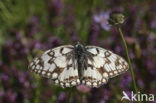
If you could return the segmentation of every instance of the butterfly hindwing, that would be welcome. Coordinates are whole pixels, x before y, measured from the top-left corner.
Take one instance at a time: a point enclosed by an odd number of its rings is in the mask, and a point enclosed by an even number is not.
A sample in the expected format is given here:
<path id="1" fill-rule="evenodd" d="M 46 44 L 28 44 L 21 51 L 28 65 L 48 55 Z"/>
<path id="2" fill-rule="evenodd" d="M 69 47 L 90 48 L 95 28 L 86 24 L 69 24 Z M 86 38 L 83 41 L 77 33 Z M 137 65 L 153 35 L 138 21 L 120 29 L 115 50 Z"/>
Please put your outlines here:
<path id="1" fill-rule="evenodd" d="M 93 67 L 93 68 L 89 66 L 88 66 L 86 70 L 84 70 L 83 79 L 82 80 L 82 84 L 86 85 L 90 87 L 98 87 L 102 84 L 108 83 L 107 82 L 107 78 L 104 78 L 97 68 Z"/>
<path id="2" fill-rule="evenodd" d="M 77 62 L 73 57 L 73 46 L 71 45 L 64 45 L 66 46 L 61 46 L 56 48 L 45 51 L 40 57 L 36 58 L 30 63 L 29 68 L 32 71 L 40 75 L 51 79 L 57 84 L 61 85 L 63 87 L 69 87 L 73 86 L 78 85 L 80 81 L 79 82 L 77 67 Z"/>

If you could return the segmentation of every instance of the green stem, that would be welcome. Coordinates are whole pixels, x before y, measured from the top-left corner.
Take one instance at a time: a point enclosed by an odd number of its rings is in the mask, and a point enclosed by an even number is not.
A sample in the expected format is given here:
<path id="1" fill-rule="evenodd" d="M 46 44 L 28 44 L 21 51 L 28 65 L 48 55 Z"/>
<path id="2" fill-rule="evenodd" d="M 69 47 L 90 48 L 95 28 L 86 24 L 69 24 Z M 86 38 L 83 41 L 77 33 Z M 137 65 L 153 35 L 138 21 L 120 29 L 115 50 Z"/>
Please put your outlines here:
<path id="1" fill-rule="evenodd" d="M 120 34 L 122 40 L 126 51 L 126 54 L 128 62 L 130 68 L 130 72 L 132 77 L 132 81 L 133 83 L 134 89 L 137 95 L 138 95 L 138 92 L 135 79 L 134 73 L 131 62 L 129 56 L 127 45 L 123 35 L 122 31 L 120 27 L 118 27 L 118 30 Z M 138 102 L 141 103 L 141 101 Z"/>

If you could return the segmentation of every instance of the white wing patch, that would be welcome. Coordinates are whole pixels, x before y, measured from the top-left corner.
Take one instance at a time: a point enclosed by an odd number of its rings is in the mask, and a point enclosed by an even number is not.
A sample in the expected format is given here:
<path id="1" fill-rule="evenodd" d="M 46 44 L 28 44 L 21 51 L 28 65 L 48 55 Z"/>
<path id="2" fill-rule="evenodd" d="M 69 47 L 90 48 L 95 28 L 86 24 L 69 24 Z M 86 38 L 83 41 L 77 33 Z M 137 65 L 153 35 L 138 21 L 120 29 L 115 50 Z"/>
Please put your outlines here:
<path id="1" fill-rule="evenodd" d="M 57 66 L 61 68 L 65 68 L 67 66 L 66 57 L 64 56 L 60 56 L 59 58 L 55 58 L 54 62 Z"/>
<path id="2" fill-rule="evenodd" d="M 99 61 L 97 62 L 93 62 L 94 67 L 99 68 L 103 66 L 105 61 L 104 60 L 103 58 L 96 56 L 94 56 L 93 59 L 95 61 Z"/>
<path id="3" fill-rule="evenodd" d="M 79 84 L 80 82 L 79 78 L 78 77 L 78 71 L 77 62 L 73 63 L 72 56 L 73 46 L 71 45 L 64 45 L 66 46 L 61 46 L 56 48 L 45 51 L 40 57 L 36 58 L 30 63 L 29 68 L 32 71 L 40 75 L 51 79 L 57 84 L 62 86 L 63 87 L 71 87 Z"/>
<path id="4" fill-rule="evenodd" d="M 127 62 L 121 57 L 115 54 L 110 51 L 99 47 L 93 46 L 86 46 L 86 50 L 90 53 L 92 59 L 88 58 L 89 59 L 88 62 L 88 66 L 87 70 L 84 70 L 84 74 L 83 76 L 84 78 L 82 83 L 91 87 L 99 87 L 100 85 L 105 84 L 108 80 L 108 79 L 118 75 L 128 70 L 129 67 Z M 89 83 L 87 85 L 87 82 L 91 82 Z M 91 74 L 93 75 L 88 75 Z M 90 73 L 87 73 L 88 72 Z"/>

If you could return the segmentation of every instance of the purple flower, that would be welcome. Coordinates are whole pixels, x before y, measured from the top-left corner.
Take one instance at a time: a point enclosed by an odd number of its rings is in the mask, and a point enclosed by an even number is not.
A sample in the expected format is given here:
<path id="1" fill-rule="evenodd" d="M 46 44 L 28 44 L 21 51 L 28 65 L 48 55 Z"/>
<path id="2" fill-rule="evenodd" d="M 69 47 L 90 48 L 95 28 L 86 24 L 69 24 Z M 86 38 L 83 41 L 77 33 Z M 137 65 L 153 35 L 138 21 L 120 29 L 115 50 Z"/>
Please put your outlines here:
<path id="1" fill-rule="evenodd" d="M 40 27 L 38 18 L 36 16 L 32 16 L 29 20 L 27 25 L 26 28 L 25 33 L 27 37 L 31 37 L 32 38 L 34 34 L 35 34 L 40 31 Z"/>
<path id="2" fill-rule="evenodd" d="M 43 45 L 41 42 L 37 41 L 33 41 L 32 44 L 33 46 L 34 44 L 34 48 L 41 49 L 42 49 Z"/>
<path id="3" fill-rule="evenodd" d="M 134 59 L 135 57 L 134 53 L 132 52 L 129 53 L 130 59 Z"/>
<path id="4" fill-rule="evenodd" d="M 115 49 L 115 53 L 119 54 L 120 52 L 121 54 L 122 50 L 121 46 L 117 45 L 116 45 Z"/>
<path id="5" fill-rule="evenodd" d="M 0 98 L 4 95 L 4 91 L 0 89 Z"/>
<path id="6" fill-rule="evenodd" d="M 139 87 L 140 88 L 144 88 L 144 83 L 142 79 L 140 77 L 137 81 L 137 83 Z"/>
<path id="7" fill-rule="evenodd" d="M 61 40 L 58 38 L 54 37 L 50 37 L 48 40 L 49 43 L 48 48 L 52 48 L 61 44 Z"/>
<path id="8" fill-rule="evenodd" d="M 61 0 L 53 0 L 53 5 L 52 3 L 53 12 L 56 14 L 54 15 L 59 15 L 63 12 L 62 11 L 63 6 Z"/>
<path id="9" fill-rule="evenodd" d="M 112 92 L 109 90 L 105 89 L 103 92 L 104 95 L 103 98 L 104 101 L 108 101 L 112 95 Z"/>
<path id="10" fill-rule="evenodd" d="M 49 19 L 50 19 L 57 16 L 61 15 L 63 10 L 62 11 L 63 5 L 61 0 L 46 0 L 46 4 L 49 14 Z"/>
<path id="11" fill-rule="evenodd" d="M 2 85 L 3 85 L 5 89 L 7 89 L 11 87 L 10 85 L 10 81 L 9 76 L 4 73 L 2 74 L 0 74 L 0 79 L 2 83 Z"/>
<path id="12" fill-rule="evenodd" d="M 110 29 L 110 27 L 108 23 L 109 16 L 110 12 L 108 11 L 106 12 L 100 11 L 100 13 L 96 13 L 93 17 L 93 18 L 96 23 L 100 24 L 103 29 L 107 31 L 111 30 Z"/>
<path id="13" fill-rule="evenodd" d="M 88 103 L 92 102 L 93 103 L 106 103 L 107 102 L 112 98 L 113 94 L 112 90 L 111 90 L 106 87 L 102 88 L 104 87 L 99 87 L 101 88 L 95 88 L 91 90 L 93 91 L 89 92 L 93 94 L 89 96 L 88 97 Z"/>
<path id="14" fill-rule="evenodd" d="M 83 85 L 78 85 L 77 88 L 78 91 L 85 93 L 89 92 L 91 89 L 90 87 Z"/>
<path id="15" fill-rule="evenodd" d="M 66 98 L 66 93 L 65 92 L 61 92 L 58 98 L 58 101 L 64 101 Z"/>
<path id="16" fill-rule="evenodd" d="M 51 98 L 53 94 L 50 88 L 49 87 L 48 85 L 47 87 L 43 93 L 42 94 L 42 98 L 41 96 L 42 100 L 46 101 L 47 99 Z"/>
<path id="17" fill-rule="evenodd" d="M 10 78 L 5 74 L 4 73 L 0 75 L 1 80 L 2 80 L 6 81 Z"/>
<path id="18" fill-rule="evenodd" d="M 127 86 L 131 83 L 132 79 L 131 76 L 128 72 L 124 74 L 121 79 L 120 83 L 120 87 L 124 88 L 125 87 L 129 87 Z"/>
<path id="19" fill-rule="evenodd" d="M 2 50 L 1 51 L 3 55 L 2 54 L 2 59 L 3 63 L 7 63 L 8 64 L 13 62 L 13 56 L 15 53 L 15 52 L 12 47 L 13 47 L 13 41 L 10 40 L 6 41 L 6 43 L 2 46 Z M 4 56 L 4 54 L 5 54 L 5 55 Z M 7 55 L 6 56 L 6 54 L 7 54 Z"/>
<path id="20" fill-rule="evenodd" d="M 156 28 L 156 21 L 152 21 L 151 24 L 151 28 L 154 29 Z"/>
<path id="21" fill-rule="evenodd" d="M 90 29 L 90 35 L 91 33 L 89 41 L 91 45 L 92 44 L 97 45 L 98 43 L 99 32 L 100 30 L 99 25 L 98 25 L 94 22 L 93 22 Z"/>
<path id="22" fill-rule="evenodd" d="M 17 94 L 12 91 L 13 90 L 9 90 L 5 92 L 3 96 L 3 102 L 6 103 L 16 103 L 16 100 Z"/>

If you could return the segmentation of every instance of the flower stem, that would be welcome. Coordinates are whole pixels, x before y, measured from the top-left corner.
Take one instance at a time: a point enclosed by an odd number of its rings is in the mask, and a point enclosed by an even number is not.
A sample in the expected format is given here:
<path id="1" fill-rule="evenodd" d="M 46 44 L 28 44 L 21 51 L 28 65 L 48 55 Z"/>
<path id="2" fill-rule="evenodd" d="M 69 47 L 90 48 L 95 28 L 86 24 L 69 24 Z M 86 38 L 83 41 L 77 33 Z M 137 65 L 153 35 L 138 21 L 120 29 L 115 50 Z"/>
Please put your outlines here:
<path id="1" fill-rule="evenodd" d="M 119 32 L 124 45 L 126 52 L 126 54 L 128 62 L 130 68 L 130 72 L 132 77 L 132 81 L 133 83 L 134 89 L 137 95 L 138 95 L 138 92 L 135 79 L 134 73 L 131 62 L 129 56 L 127 45 L 122 32 L 121 28 L 119 26 L 117 27 Z M 138 102 L 141 103 L 141 101 Z"/>

